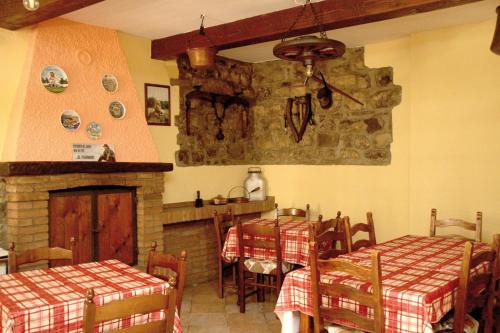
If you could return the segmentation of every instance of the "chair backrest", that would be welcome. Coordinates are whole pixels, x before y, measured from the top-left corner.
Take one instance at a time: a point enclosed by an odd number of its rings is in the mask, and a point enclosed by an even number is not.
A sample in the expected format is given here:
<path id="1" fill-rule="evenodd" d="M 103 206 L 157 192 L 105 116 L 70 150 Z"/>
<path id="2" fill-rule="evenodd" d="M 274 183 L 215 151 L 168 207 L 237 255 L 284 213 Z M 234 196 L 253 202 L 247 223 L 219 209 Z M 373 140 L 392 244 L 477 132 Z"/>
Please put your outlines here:
<path id="1" fill-rule="evenodd" d="M 230 227 L 234 226 L 234 216 L 230 208 L 224 213 L 219 213 L 216 211 L 213 212 L 214 227 L 216 236 L 217 244 L 217 252 L 219 256 L 222 252 L 222 250 L 226 237 L 227 233 Z"/>
<path id="2" fill-rule="evenodd" d="M 347 236 L 347 240 L 348 248 L 349 252 L 356 251 L 360 249 L 372 246 L 376 244 L 376 240 L 374 226 L 373 218 L 371 212 L 367 212 L 367 223 L 357 223 L 351 226 L 350 221 L 348 216 L 344 218 Z M 368 239 L 359 239 L 353 242 L 353 236 L 360 232 L 364 232 L 368 233 Z"/>
<path id="3" fill-rule="evenodd" d="M 236 224 L 237 230 L 238 242 L 240 257 L 240 269 L 244 269 L 244 261 L 246 254 L 252 251 L 259 251 L 274 250 L 275 254 L 275 259 L 277 264 L 276 275 L 281 277 L 282 273 L 282 259 L 280 235 L 280 229 L 278 220 L 275 220 L 274 225 L 261 225 L 253 223 L 242 223 L 238 218 Z M 248 251 L 244 251 L 246 247 Z"/>
<path id="4" fill-rule="evenodd" d="M 170 286 L 167 291 L 167 294 L 154 294 L 131 297 L 127 299 L 114 301 L 98 306 L 94 302 L 94 290 L 89 288 L 84 306 L 83 329 L 83 333 L 93 333 L 96 324 L 107 321 L 129 317 L 138 314 L 145 314 L 157 311 L 163 310 L 165 314 L 163 320 L 159 320 L 136 326 L 132 328 L 128 328 L 110 331 L 114 332 L 124 331 L 138 333 L 169 333 L 173 332 L 176 304 L 176 299 L 175 278 L 171 278 L 169 282 Z"/>
<path id="5" fill-rule="evenodd" d="M 496 251 L 493 249 L 480 251 L 474 254 L 473 251 L 473 246 L 471 242 L 467 241 L 465 245 L 459 281 L 458 291 L 455 306 L 455 310 L 453 322 L 454 326 L 452 331 L 462 333 L 464 330 L 465 315 L 475 308 L 483 308 L 484 314 L 486 314 L 484 332 L 491 332 L 492 324 L 492 317 L 494 294 L 494 271 L 497 260 Z M 477 267 L 486 263 L 488 264 L 486 270 L 480 274 L 476 270 Z M 475 271 L 471 275 L 471 270 Z"/>
<path id="6" fill-rule="evenodd" d="M 318 247 L 318 257 L 321 259 L 335 258 L 342 254 L 349 252 L 348 250 L 347 235 L 345 229 L 342 225 L 342 220 L 337 218 L 328 220 L 309 223 L 309 242 L 315 242 Z"/>
<path id="7" fill-rule="evenodd" d="M 303 218 L 307 221 L 310 217 L 310 205 L 306 203 L 306 210 L 305 210 L 298 208 L 286 208 L 278 209 L 278 205 L 279 204 L 275 203 L 276 214 L 276 218 L 278 219 L 283 216 L 298 217 Z"/>
<path id="8" fill-rule="evenodd" d="M 73 264 L 73 254 L 72 250 L 65 249 L 58 247 L 48 248 L 50 247 L 44 247 L 32 249 L 29 249 L 19 253 L 16 253 L 15 248 L 15 244 L 12 242 L 9 248 L 8 265 L 9 273 L 14 273 L 18 271 L 20 265 L 26 264 L 33 263 L 44 260 L 48 260 L 49 262 L 53 260 L 67 260 L 69 265 Z M 74 241 L 72 238 L 72 245 Z"/>
<path id="9" fill-rule="evenodd" d="M 186 250 L 181 251 L 180 258 L 172 254 L 162 253 L 156 253 L 157 243 L 153 242 L 148 256 L 147 269 L 147 273 L 167 281 L 170 279 L 171 275 L 168 275 L 168 272 L 164 272 L 168 269 L 176 273 L 175 277 L 177 281 L 177 298 L 176 305 L 179 313 L 181 310 L 183 292 L 185 285 L 187 269 L 187 254 Z"/>
<path id="10" fill-rule="evenodd" d="M 336 320 L 347 320 L 358 325 L 361 330 L 366 331 L 379 333 L 384 331 L 384 319 L 381 278 L 380 255 L 379 251 L 373 251 L 371 255 L 371 269 L 339 258 L 335 259 L 323 260 L 318 258 L 318 242 L 312 241 L 310 247 L 311 284 L 313 299 L 313 308 L 314 332 L 318 333 L 322 331 L 325 320 L 329 322 Z M 370 319 L 351 310 L 340 308 L 330 308 L 322 304 L 323 296 L 333 297 L 337 298 L 344 297 L 348 298 L 368 307 L 373 308 L 374 318 Z M 372 286 L 372 292 L 365 291 L 337 282 L 333 282 L 325 283 L 321 281 L 321 277 L 324 273 L 341 272 L 349 274 L 360 281 L 369 282 Z"/>
<path id="11" fill-rule="evenodd" d="M 476 223 L 468 222 L 460 219 L 452 218 L 440 219 L 439 221 L 437 218 L 437 211 L 434 207 L 431 211 L 430 237 L 436 236 L 436 228 L 441 227 L 459 227 L 468 230 L 475 231 L 475 238 L 469 238 L 459 235 L 444 235 L 439 237 L 447 237 L 463 239 L 468 240 L 472 240 L 477 242 L 481 242 L 482 228 L 482 212 L 477 211 L 476 216 Z"/>

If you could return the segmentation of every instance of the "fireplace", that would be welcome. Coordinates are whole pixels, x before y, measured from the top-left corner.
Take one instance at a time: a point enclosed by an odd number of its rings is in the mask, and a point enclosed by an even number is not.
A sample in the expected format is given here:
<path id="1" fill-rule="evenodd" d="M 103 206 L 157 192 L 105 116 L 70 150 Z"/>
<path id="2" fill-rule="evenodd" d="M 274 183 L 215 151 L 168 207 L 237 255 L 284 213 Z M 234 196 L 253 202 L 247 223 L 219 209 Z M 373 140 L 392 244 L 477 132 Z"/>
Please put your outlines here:
<path id="1" fill-rule="evenodd" d="M 17 251 L 26 249 L 51 245 L 50 232 L 49 203 L 51 196 L 62 191 L 80 191 L 84 189 L 95 191 L 100 191 L 112 189 L 129 189 L 133 191 L 135 211 L 133 225 L 135 229 L 130 235 L 130 240 L 134 253 L 131 263 L 136 263 L 140 266 L 145 266 L 147 254 L 152 241 L 156 241 L 161 252 L 163 248 L 163 225 L 162 212 L 164 184 L 163 180 L 164 172 L 172 170 L 172 164 L 166 163 L 105 163 L 83 162 L 9 162 L 0 164 L 0 246 L 6 248 L 10 242 L 15 242 Z M 104 251 L 106 259 L 110 257 L 115 249 L 108 248 Z M 93 260 L 99 259 L 94 253 L 90 254 Z M 95 232 L 95 228 L 84 232 L 88 234 Z M 101 254 L 105 246 L 101 241 Z M 90 224 L 86 228 L 92 228 L 96 225 Z"/>

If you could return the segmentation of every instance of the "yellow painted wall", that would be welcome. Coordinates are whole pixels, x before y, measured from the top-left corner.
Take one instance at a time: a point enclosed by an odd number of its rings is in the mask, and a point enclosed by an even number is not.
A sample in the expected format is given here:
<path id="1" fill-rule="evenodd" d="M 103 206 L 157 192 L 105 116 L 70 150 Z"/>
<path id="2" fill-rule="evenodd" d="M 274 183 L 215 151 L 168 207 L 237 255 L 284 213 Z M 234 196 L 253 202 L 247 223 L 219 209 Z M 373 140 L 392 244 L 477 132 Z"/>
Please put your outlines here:
<path id="1" fill-rule="evenodd" d="M 438 209 L 438 217 L 452 215 L 474 219 L 476 209 L 483 211 L 483 239 L 491 241 L 493 233 L 500 233 L 500 95 L 500 57 L 489 51 L 495 22 L 491 20 L 477 24 L 472 24 L 416 34 L 411 37 L 411 64 L 412 68 L 411 87 L 412 95 L 410 149 L 410 233 L 423 233 L 427 231 L 431 206 Z"/>
<path id="2" fill-rule="evenodd" d="M 394 70 L 394 81 L 403 87 L 403 102 L 393 110 L 393 128 L 392 161 L 390 166 L 261 166 L 269 185 L 269 194 L 275 196 L 281 207 L 311 205 L 313 217 L 319 213 L 331 218 L 339 210 L 356 220 L 363 219 L 366 211 L 371 210 L 374 215 L 378 240 L 383 241 L 405 234 L 428 234 L 430 208 L 438 207 L 438 215 L 473 219 L 476 210 L 483 210 L 483 239 L 489 241 L 493 233 L 500 233 L 500 174 L 497 170 L 500 162 L 500 58 L 488 51 L 495 22 L 490 21 L 413 34 L 405 38 L 366 46 L 366 65 L 372 67 L 392 66 Z M 204 199 L 226 193 L 232 186 L 241 184 L 246 175 L 247 166 L 201 167 L 174 167 L 174 172 L 167 174 L 165 202 L 193 200 L 195 191 L 200 188 Z M 140 93 L 143 82 L 168 83 L 169 78 L 178 76 L 174 63 L 159 65 L 149 59 L 149 42 L 127 36 L 122 38 L 125 52 L 129 57 L 130 67 Z M 176 143 L 177 127 L 151 127 L 162 161 L 174 162 L 174 153 L 178 148 Z M 173 115 L 179 114 L 177 87 L 172 87 Z"/>
<path id="3" fill-rule="evenodd" d="M 484 240 L 490 240 L 493 233 L 500 233 L 500 173 L 498 167 L 500 159 L 500 58 L 488 51 L 495 22 L 491 20 L 484 22 L 413 34 L 406 38 L 366 46 L 366 65 L 372 67 L 392 66 L 394 70 L 394 81 L 403 87 L 403 99 L 401 104 L 393 110 L 393 128 L 392 163 L 388 166 L 263 166 L 263 172 L 269 184 L 269 195 L 275 195 L 280 206 L 303 206 L 307 203 L 311 204 L 313 215 L 322 214 L 330 218 L 339 209 L 354 220 L 363 218 L 367 210 L 373 210 L 379 242 L 408 233 L 424 234 L 428 232 L 430 209 L 436 206 L 440 215 L 473 218 L 476 209 L 484 212 Z M 231 186 L 242 184 L 248 166 L 200 167 L 178 167 L 174 166 L 174 171 L 167 174 L 165 202 L 173 202 L 193 200 L 197 189 L 201 190 L 203 198 L 207 199 L 218 194 L 226 195 Z M 8 160 L 5 147 L 12 148 L 8 141 L 7 128 L 16 128 L 8 123 L 15 106 L 17 87 L 21 82 L 31 31 L 11 32 L 0 30 L 0 58 L 6 64 L 0 85 L 0 152 L 3 160 Z M 178 75 L 175 63 L 150 60 L 150 42 L 146 39 L 119 33 L 120 38 L 141 102 L 144 101 L 144 82 L 169 84 L 170 79 Z M 162 162 L 175 162 L 177 127 L 149 126 Z M 179 113 L 179 90 L 172 85 L 171 96 L 173 117 Z"/>
<path id="4" fill-rule="evenodd" d="M 25 86 L 29 67 L 30 57 L 28 53 L 33 35 L 33 31 L 30 27 L 16 31 L 11 31 L 0 28 L 0 62 L 2 65 L 2 73 L 0 81 L 0 160 L 14 160 L 15 152 L 15 141 L 17 135 L 22 106 L 22 102 L 24 99 L 25 89 L 17 89 L 21 86 Z M 11 112 L 15 110 L 20 112 Z"/>

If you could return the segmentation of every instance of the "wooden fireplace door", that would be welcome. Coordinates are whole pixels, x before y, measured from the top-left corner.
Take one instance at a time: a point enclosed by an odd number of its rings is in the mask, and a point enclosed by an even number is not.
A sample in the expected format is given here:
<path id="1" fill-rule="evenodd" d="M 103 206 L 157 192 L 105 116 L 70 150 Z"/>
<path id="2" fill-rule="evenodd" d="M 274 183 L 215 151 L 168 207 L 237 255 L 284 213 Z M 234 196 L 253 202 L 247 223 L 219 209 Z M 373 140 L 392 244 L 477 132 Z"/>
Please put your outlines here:
<path id="1" fill-rule="evenodd" d="M 51 192 L 49 199 L 49 246 L 55 247 L 71 248 L 71 237 L 75 240 L 73 248 L 74 264 L 111 259 L 116 259 L 134 266 L 137 262 L 137 246 L 136 229 L 135 188 L 110 187 L 108 188 L 93 188 L 58 191 Z M 52 266 L 58 266 L 57 262 Z"/>

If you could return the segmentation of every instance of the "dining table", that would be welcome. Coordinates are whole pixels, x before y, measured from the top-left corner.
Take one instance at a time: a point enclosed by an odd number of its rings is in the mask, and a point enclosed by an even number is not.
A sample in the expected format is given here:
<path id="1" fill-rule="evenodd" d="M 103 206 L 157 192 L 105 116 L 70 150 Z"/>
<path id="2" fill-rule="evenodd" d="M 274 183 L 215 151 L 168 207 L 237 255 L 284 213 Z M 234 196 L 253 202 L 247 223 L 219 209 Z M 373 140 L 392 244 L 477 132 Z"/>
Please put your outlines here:
<path id="1" fill-rule="evenodd" d="M 89 288 L 93 288 L 95 293 L 94 301 L 98 306 L 116 300 L 126 299 L 134 296 L 161 293 L 166 294 L 169 287 L 168 282 L 157 278 L 117 260 L 104 261 L 42 269 L 0 275 L 0 308 L 1 314 L 0 331 L 4 333 L 65 332 L 82 332 L 83 312 L 86 293 Z M 124 328 L 164 318 L 163 310 L 147 314 L 140 314 L 130 317 L 112 321 L 100 323 L 96 332 L 104 332 L 114 329 Z M 174 333 L 183 333 L 179 317 L 176 310 L 174 326 Z"/>
<path id="2" fill-rule="evenodd" d="M 408 235 L 358 251 L 339 256 L 339 258 L 369 267 L 371 250 L 380 250 L 382 278 L 383 302 L 386 332 L 411 333 L 432 333 L 432 323 L 437 322 L 453 308 L 457 290 L 465 240 Z M 282 333 L 307 332 L 309 318 L 313 315 L 312 302 L 311 273 L 309 266 L 287 273 L 278 297 L 275 312 L 282 322 Z M 373 318 L 373 310 L 345 297 L 327 297 L 322 298 L 323 305 L 353 310 L 359 314 Z M 365 291 L 371 291 L 371 285 L 356 279 L 348 274 L 337 272 L 329 272 L 320 276 L 321 281 L 325 283 L 341 283 Z M 347 321 L 333 322 L 347 327 L 356 328 L 354 324 Z M 474 243 L 474 252 L 488 247 L 482 243 Z M 478 267 L 477 272 L 487 269 L 486 264 Z"/>
<path id="3" fill-rule="evenodd" d="M 280 237 L 282 252 L 282 260 L 289 263 L 296 264 L 304 266 L 308 265 L 309 259 L 308 226 L 311 221 L 299 220 L 294 220 L 290 218 L 285 218 L 279 220 L 280 232 Z M 222 252 L 222 256 L 226 261 L 231 262 L 235 260 L 240 255 L 238 245 L 238 239 L 235 225 L 228 230 Z M 256 248 L 245 248 L 245 254 L 250 257 L 258 259 L 270 259 L 275 258 L 275 253 L 274 249 L 265 249 L 254 247 Z M 276 219 L 268 219 L 256 218 L 242 223 L 245 224 L 254 224 L 266 226 L 274 226 Z M 248 237 L 248 235 L 243 235 L 243 237 Z"/>

